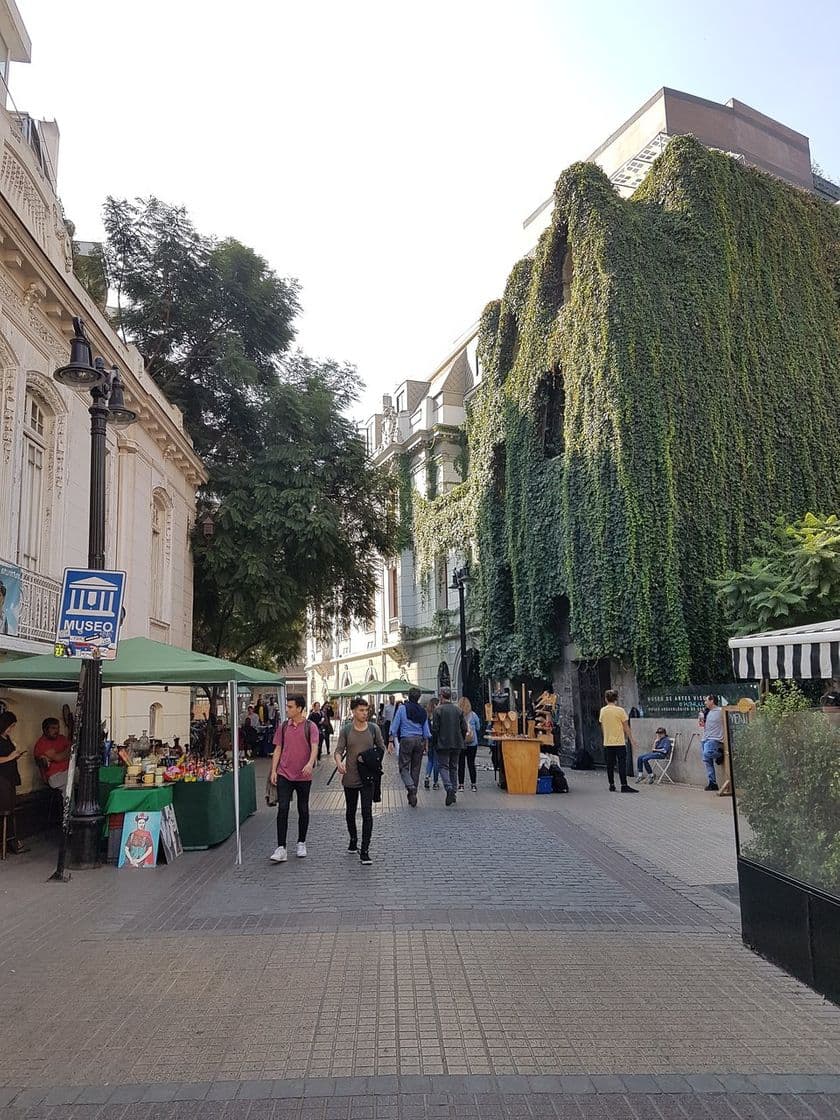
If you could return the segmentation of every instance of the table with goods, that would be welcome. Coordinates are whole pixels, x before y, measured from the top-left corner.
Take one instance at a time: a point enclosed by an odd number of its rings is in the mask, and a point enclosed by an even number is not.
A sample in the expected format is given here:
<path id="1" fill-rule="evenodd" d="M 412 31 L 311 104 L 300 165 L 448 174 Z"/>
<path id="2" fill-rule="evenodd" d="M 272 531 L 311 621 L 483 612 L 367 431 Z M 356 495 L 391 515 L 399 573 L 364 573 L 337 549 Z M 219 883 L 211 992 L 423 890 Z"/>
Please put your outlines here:
<path id="1" fill-rule="evenodd" d="M 185 850 L 204 849 L 220 843 L 233 834 L 236 828 L 234 789 L 234 766 L 231 750 L 218 750 L 210 758 L 194 751 L 183 751 L 176 737 L 173 745 L 159 740 L 150 740 L 145 733 L 140 738 L 130 737 L 122 747 L 108 746 L 108 765 L 100 768 L 100 775 L 103 808 L 109 833 L 109 857 L 118 848 L 124 813 L 161 811 L 167 805 L 173 806 L 182 845 Z M 256 811 L 256 782 L 253 762 L 242 755 L 239 767 L 239 824 Z M 112 783 L 118 772 L 125 776 L 118 786 Z"/>
<path id="2" fill-rule="evenodd" d="M 538 698 L 534 697 L 532 718 L 508 709 L 510 701 L 509 694 L 495 696 L 485 707 L 485 715 L 489 729 L 485 737 L 489 744 L 499 785 L 511 794 L 527 795 L 568 791 L 568 785 L 555 752 L 553 729 L 553 715 L 556 709 L 557 697 L 553 694 L 544 693 Z M 525 697 L 523 688 L 522 705 L 525 712 Z"/>

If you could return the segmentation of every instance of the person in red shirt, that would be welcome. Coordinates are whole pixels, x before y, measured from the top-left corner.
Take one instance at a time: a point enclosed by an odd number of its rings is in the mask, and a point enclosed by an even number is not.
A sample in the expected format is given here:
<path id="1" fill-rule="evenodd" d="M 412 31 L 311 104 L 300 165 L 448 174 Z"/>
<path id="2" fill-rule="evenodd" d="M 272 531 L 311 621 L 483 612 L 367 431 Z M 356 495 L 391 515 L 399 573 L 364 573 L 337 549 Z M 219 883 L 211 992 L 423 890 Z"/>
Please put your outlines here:
<path id="1" fill-rule="evenodd" d="M 60 724 L 57 718 L 47 718 L 42 723 L 42 735 L 34 745 L 33 754 L 44 779 L 51 788 L 58 789 L 63 793 L 66 787 L 71 747 L 70 741 L 60 733 Z"/>
<path id="2" fill-rule="evenodd" d="M 307 855 L 305 842 L 309 823 L 309 797 L 314 766 L 318 758 L 320 735 L 318 726 L 306 718 L 306 698 L 300 694 L 289 694 L 286 704 L 287 719 L 277 727 L 273 740 L 274 746 L 270 774 L 270 783 L 277 786 L 278 805 L 277 828 L 277 847 L 270 857 L 272 862 L 278 863 L 287 861 L 286 841 L 289 812 L 293 792 L 297 797 L 298 819 L 298 840 L 296 854 L 301 858 Z"/>

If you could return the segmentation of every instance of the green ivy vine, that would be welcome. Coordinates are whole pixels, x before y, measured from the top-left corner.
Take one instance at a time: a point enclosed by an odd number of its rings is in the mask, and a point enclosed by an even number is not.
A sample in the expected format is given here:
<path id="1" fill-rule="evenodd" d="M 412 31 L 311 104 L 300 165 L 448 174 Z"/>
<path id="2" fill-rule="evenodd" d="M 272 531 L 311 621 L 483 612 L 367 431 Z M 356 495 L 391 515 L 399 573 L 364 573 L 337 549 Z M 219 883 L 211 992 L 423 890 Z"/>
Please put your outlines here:
<path id="1" fill-rule="evenodd" d="M 546 673 L 570 638 L 583 658 L 616 657 L 633 664 L 640 679 L 652 683 L 716 679 L 727 673 L 726 628 L 711 581 L 742 562 L 761 523 L 780 515 L 792 519 L 811 509 L 836 509 L 840 485 L 840 458 L 836 453 L 837 387 L 840 382 L 840 209 L 715 152 L 688 136 L 673 139 L 631 200 L 621 200 L 600 168 L 574 164 L 557 181 L 553 219 L 533 254 L 512 269 L 503 297 L 484 310 L 479 333 L 479 358 L 485 374 L 467 413 L 469 469 L 465 482 L 430 502 L 413 497 L 412 524 L 417 572 L 429 574 L 436 556 L 473 542 L 475 578 L 470 597 L 481 618 L 483 665 L 491 674 Z M 546 439 L 546 401 L 559 392 L 560 439 Z M 567 251 L 574 263 L 567 300 L 563 296 Z"/>

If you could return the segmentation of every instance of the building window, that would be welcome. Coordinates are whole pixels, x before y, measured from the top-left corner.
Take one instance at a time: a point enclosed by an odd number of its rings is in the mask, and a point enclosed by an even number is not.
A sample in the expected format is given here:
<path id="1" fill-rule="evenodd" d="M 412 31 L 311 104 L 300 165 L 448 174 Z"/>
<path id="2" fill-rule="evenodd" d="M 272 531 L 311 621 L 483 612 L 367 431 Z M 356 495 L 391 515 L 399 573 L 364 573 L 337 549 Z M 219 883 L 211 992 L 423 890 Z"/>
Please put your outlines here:
<path id="1" fill-rule="evenodd" d="M 563 454 L 565 447 L 564 431 L 565 417 L 565 398 L 564 381 L 561 372 L 555 372 L 542 380 L 537 392 L 538 435 L 546 458 L 553 458 Z"/>
<path id="2" fill-rule="evenodd" d="M 437 674 L 438 688 L 451 687 L 451 679 L 449 667 L 447 661 L 442 661 L 439 665 Z"/>
<path id="3" fill-rule="evenodd" d="M 436 563 L 435 575 L 436 589 L 436 605 L 438 611 L 448 610 L 448 580 L 447 559 L 444 557 L 438 559 Z"/>
<path id="4" fill-rule="evenodd" d="M 151 739 L 161 738 L 162 727 L 160 718 L 163 710 L 163 705 L 157 702 L 150 705 L 149 712 L 149 729 L 148 734 Z"/>
<path id="5" fill-rule="evenodd" d="M 151 599 L 150 603 L 151 617 L 160 621 L 168 621 L 170 550 L 169 504 L 163 491 L 156 490 L 153 496 L 151 516 Z"/>
<path id="6" fill-rule="evenodd" d="M 41 568 L 44 516 L 45 477 L 48 455 L 47 437 L 49 430 L 49 420 L 39 400 L 31 393 L 27 393 L 24 432 L 23 475 L 20 498 L 18 554 L 20 566 L 37 571 Z"/>
<path id="7" fill-rule="evenodd" d="M 396 567 L 391 567 L 388 572 L 388 594 L 389 618 L 391 621 L 396 620 L 399 616 L 398 575 Z"/>
<path id="8" fill-rule="evenodd" d="M 405 392 L 397 393 L 395 405 L 397 413 L 404 412 L 406 409 L 406 396 Z"/>

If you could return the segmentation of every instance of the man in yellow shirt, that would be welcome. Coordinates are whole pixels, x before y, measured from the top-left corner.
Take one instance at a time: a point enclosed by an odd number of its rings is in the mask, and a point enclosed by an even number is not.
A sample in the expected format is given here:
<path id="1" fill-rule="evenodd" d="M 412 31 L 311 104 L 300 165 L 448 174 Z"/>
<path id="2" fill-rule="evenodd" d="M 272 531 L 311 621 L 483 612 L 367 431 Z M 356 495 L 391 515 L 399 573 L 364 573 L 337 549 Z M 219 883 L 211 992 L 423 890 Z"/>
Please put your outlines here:
<path id="1" fill-rule="evenodd" d="M 626 711 L 618 705 L 618 692 L 612 689 L 605 692 L 605 704 L 601 709 L 599 715 L 603 738 L 603 742 L 610 791 L 616 791 L 614 779 L 616 763 L 618 767 L 621 792 L 639 792 L 627 783 L 627 762 L 626 739 L 629 739 L 635 750 L 635 743 Z"/>

